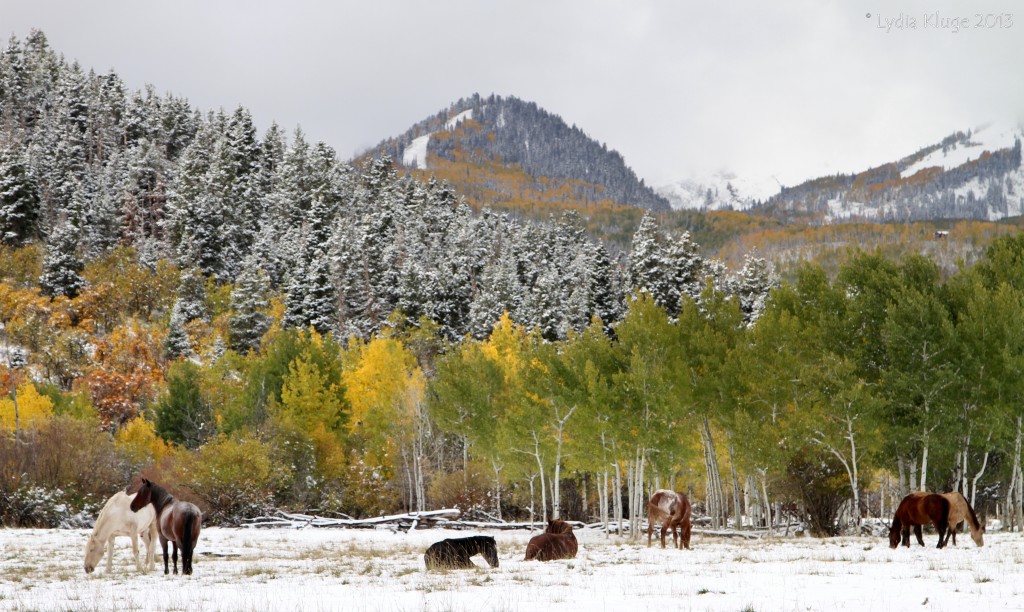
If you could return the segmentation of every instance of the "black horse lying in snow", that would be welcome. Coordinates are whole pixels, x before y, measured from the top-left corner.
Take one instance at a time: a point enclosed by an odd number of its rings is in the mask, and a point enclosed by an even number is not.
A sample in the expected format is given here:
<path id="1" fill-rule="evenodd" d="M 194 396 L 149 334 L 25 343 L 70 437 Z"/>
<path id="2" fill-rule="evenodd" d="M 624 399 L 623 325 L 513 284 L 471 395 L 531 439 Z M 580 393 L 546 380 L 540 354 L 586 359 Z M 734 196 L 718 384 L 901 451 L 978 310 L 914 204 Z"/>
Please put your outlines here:
<path id="1" fill-rule="evenodd" d="M 427 549 L 424 557 L 426 568 L 430 570 L 457 569 L 469 569 L 477 567 L 469 558 L 478 554 L 482 555 L 491 568 L 498 567 L 499 563 L 495 540 L 492 536 L 474 536 L 465 538 L 447 539 L 434 543 Z"/>

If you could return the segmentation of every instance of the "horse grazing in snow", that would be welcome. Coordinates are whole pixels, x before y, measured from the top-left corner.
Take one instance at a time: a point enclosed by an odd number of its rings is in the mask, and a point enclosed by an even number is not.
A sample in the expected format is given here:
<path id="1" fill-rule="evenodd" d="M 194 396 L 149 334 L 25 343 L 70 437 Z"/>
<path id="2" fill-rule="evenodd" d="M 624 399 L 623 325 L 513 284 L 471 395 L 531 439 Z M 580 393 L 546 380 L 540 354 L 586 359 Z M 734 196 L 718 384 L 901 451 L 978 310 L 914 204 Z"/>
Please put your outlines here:
<path id="1" fill-rule="evenodd" d="M 921 530 L 921 526 L 931 523 L 935 525 L 939 536 L 937 548 L 943 548 L 945 544 L 946 532 L 949 524 L 950 508 L 950 501 L 941 495 L 932 493 L 918 492 L 907 495 L 900 503 L 895 513 L 889 535 L 890 547 L 895 549 L 902 543 L 906 548 L 910 546 L 909 529 L 914 526 L 914 531 L 919 544 L 924 546 Z"/>
<path id="2" fill-rule="evenodd" d="M 692 508 L 686 495 L 668 490 L 660 489 L 651 495 L 648 506 L 648 547 L 651 547 L 652 535 L 654 525 L 660 523 L 661 527 L 661 542 L 662 548 L 666 548 L 666 531 L 671 529 L 675 547 L 689 549 L 692 528 L 691 521 Z"/>
<path id="3" fill-rule="evenodd" d="M 155 542 L 158 535 L 154 509 L 148 507 L 137 513 L 131 511 L 130 506 L 134 496 L 121 491 L 109 498 L 99 513 L 94 529 L 87 542 L 85 550 L 84 567 L 86 573 L 92 573 L 97 566 L 106 548 L 107 554 L 106 572 L 111 573 L 114 541 L 117 536 L 125 536 L 131 539 L 133 554 L 138 571 L 150 571 L 155 568 Z M 139 558 L 138 538 L 141 535 L 146 547 L 146 557 L 147 565 L 145 570 Z"/>
<path id="4" fill-rule="evenodd" d="M 177 500 L 161 487 L 146 479 L 142 479 L 143 484 L 130 506 L 132 511 L 138 512 L 150 505 L 154 508 L 162 547 L 166 574 L 168 573 L 168 556 L 167 543 L 172 542 L 173 549 L 174 574 L 178 573 L 177 561 L 179 546 L 182 551 L 182 574 L 191 575 L 194 548 L 200 532 L 202 515 L 198 507 L 191 503 Z"/>
<path id="5" fill-rule="evenodd" d="M 950 502 L 949 527 L 946 539 L 948 543 L 950 537 L 952 537 L 953 544 L 956 545 L 956 535 L 957 527 L 962 521 L 967 523 L 973 540 L 978 547 L 982 547 L 984 543 L 983 537 L 984 525 L 980 523 L 973 509 L 961 493 L 955 491 L 941 494 Z"/>

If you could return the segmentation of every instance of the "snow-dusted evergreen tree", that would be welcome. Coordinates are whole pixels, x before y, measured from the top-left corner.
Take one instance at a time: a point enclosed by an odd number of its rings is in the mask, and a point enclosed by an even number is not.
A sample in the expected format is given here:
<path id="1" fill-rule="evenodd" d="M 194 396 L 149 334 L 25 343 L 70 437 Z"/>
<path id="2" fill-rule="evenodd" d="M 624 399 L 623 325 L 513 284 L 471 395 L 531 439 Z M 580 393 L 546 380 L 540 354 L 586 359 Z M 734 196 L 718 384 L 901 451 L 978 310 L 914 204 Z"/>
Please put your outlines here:
<path id="1" fill-rule="evenodd" d="M 205 278 L 196 268 L 184 268 L 180 274 L 180 280 L 177 295 L 177 299 L 172 309 L 178 312 L 183 323 L 195 320 L 206 320 L 208 316 L 206 304 L 206 293 Z"/>
<path id="2" fill-rule="evenodd" d="M 232 314 L 228 324 L 228 339 L 230 348 L 239 353 L 244 354 L 251 350 L 257 350 L 263 336 L 269 328 L 270 320 L 267 314 L 269 285 L 257 259 L 251 255 L 243 264 L 234 289 L 231 294 L 231 306 Z"/>
<path id="3" fill-rule="evenodd" d="M 704 258 L 699 254 L 698 246 L 691 240 L 687 231 L 671 240 L 664 256 L 667 280 L 666 293 L 662 298 L 671 315 L 678 313 L 680 306 L 680 300 L 685 296 L 698 302 L 705 283 L 705 275 L 706 271 Z"/>
<path id="4" fill-rule="evenodd" d="M 336 293 L 332 280 L 329 261 L 323 246 L 318 245 L 313 248 L 312 256 L 306 268 L 305 289 L 305 294 L 303 302 L 303 315 L 307 324 L 313 327 L 320 333 L 326 333 L 334 330 L 337 325 L 337 316 Z"/>
<path id="5" fill-rule="evenodd" d="M 747 254 L 744 259 L 744 265 L 732 280 L 732 292 L 738 296 L 744 317 L 744 322 L 748 325 L 752 325 L 764 311 L 765 303 L 769 293 L 778 283 L 770 264 L 764 259 L 752 254 Z"/>
<path id="6" fill-rule="evenodd" d="M 7 245 L 18 246 L 35 236 L 40 201 L 37 183 L 31 174 L 24 152 L 18 147 L 0 145 L 0 239 Z"/>
<path id="7" fill-rule="evenodd" d="M 168 328 L 168 333 L 164 342 L 165 357 L 172 360 L 190 356 L 192 352 L 192 343 L 186 329 L 186 317 L 179 305 L 180 301 L 175 303 L 175 305 L 172 310 Z"/>
<path id="8" fill-rule="evenodd" d="M 84 263 L 78 254 L 79 232 L 71 223 L 66 222 L 54 228 L 47 242 L 46 253 L 43 262 L 43 272 L 39 280 L 40 287 L 44 295 L 52 296 L 63 295 L 74 299 L 87 284 L 81 273 L 84 268 Z"/>
<path id="9" fill-rule="evenodd" d="M 660 306 L 667 307 L 671 296 L 667 275 L 667 264 L 661 243 L 662 239 L 655 218 L 647 212 L 642 218 L 632 240 L 627 277 L 630 291 L 640 291 L 649 293 Z"/>

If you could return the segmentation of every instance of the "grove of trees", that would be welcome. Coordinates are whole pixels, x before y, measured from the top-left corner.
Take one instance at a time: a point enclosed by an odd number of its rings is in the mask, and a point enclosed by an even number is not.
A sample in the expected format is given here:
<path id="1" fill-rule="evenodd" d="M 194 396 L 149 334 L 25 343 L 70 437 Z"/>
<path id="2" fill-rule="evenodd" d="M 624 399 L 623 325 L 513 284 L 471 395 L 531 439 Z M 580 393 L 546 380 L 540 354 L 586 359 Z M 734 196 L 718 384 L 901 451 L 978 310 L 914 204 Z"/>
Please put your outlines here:
<path id="1" fill-rule="evenodd" d="M 231 522 L 277 507 L 361 516 L 445 506 L 506 518 L 572 517 L 637 528 L 652 487 L 688 490 L 713 523 L 773 525 L 787 515 L 806 519 L 816 533 L 833 534 L 867 515 L 886 514 L 906 490 L 958 488 L 983 510 L 1021 527 L 1022 376 L 1024 364 L 1024 237 L 995 239 L 979 262 L 949 275 L 922 254 L 891 259 L 878 252 L 850 251 L 835 273 L 808 262 L 780 283 L 766 261 L 748 253 L 737 271 L 705 256 L 687 233 L 668 232 L 645 214 L 621 257 L 587 236 L 576 214 L 534 223 L 468 207 L 443 183 L 400 177 L 386 157 L 353 167 L 297 129 L 289 139 L 274 125 L 260 139 L 246 110 L 201 114 L 178 97 L 127 91 L 115 74 L 95 75 L 55 55 L 38 31 L 23 43 L 13 39 L 0 57 L 0 472 L 0 520 L 6 525 L 78 524 L 141 471 L 202 506 L 211 520 Z"/>

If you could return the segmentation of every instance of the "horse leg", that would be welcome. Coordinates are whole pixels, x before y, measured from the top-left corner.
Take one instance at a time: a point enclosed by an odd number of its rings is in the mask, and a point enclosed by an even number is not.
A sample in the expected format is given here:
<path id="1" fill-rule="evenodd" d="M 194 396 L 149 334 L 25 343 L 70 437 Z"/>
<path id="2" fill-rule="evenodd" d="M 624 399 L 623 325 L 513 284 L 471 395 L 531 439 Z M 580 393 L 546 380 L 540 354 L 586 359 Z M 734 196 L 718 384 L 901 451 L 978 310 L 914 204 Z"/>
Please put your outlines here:
<path id="1" fill-rule="evenodd" d="M 168 561 L 169 561 L 167 544 L 168 544 L 168 541 L 161 533 L 160 538 L 163 554 L 165 574 L 166 576 L 169 572 Z"/>
<path id="2" fill-rule="evenodd" d="M 908 547 L 910 546 L 910 524 L 904 524 L 901 529 L 901 542 L 903 546 Z"/>
<path id="3" fill-rule="evenodd" d="M 666 546 L 666 532 L 668 528 L 668 523 L 663 521 L 661 528 L 661 547 L 664 549 Z"/>
<path id="4" fill-rule="evenodd" d="M 939 539 L 937 547 L 941 549 L 945 546 L 944 537 L 947 541 L 949 539 L 949 535 L 947 532 L 948 527 L 948 523 L 946 519 L 941 519 L 935 524 L 939 534 Z"/>
<path id="5" fill-rule="evenodd" d="M 917 523 L 914 527 L 914 533 L 918 541 L 921 546 L 925 546 L 923 539 L 922 532 L 922 526 Z"/>
<path id="6" fill-rule="evenodd" d="M 115 538 L 117 536 L 111 535 L 108 539 L 106 544 L 107 550 L 107 565 L 106 569 L 107 573 L 112 572 L 112 561 Z"/>
<path id="7" fill-rule="evenodd" d="M 176 576 L 178 573 L 178 545 L 177 540 L 172 542 L 173 548 L 172 558 L 173 560 L 173 572 Z"/>
<path id="8" fill-rule="evenodd" d="M 682 524 L 681 529 L 681 543 L 684 548 L 688 550 L 690 546 L 691 534 L 692 527 L 691 522 L 687 521 Z"/>
<path id="9" fill-rule="evenodd" d="M 136 530 L 132 529 L 132 533 L 130 535 L 132 545 L 133 557 L 136 563 L 137 571 L 142 572 L 143 568 L 139 557 L 138 534 Z"/>
<path id="10" fill-rule="evenodd" d="M 157 569 L 157 543 L 160 539 L 160 532 L 157 528 L 157 520 L 150 524 L 150 533 L 147 534 L 145 540 L 145 555 L 146 571 L 152 571 Z"/>

